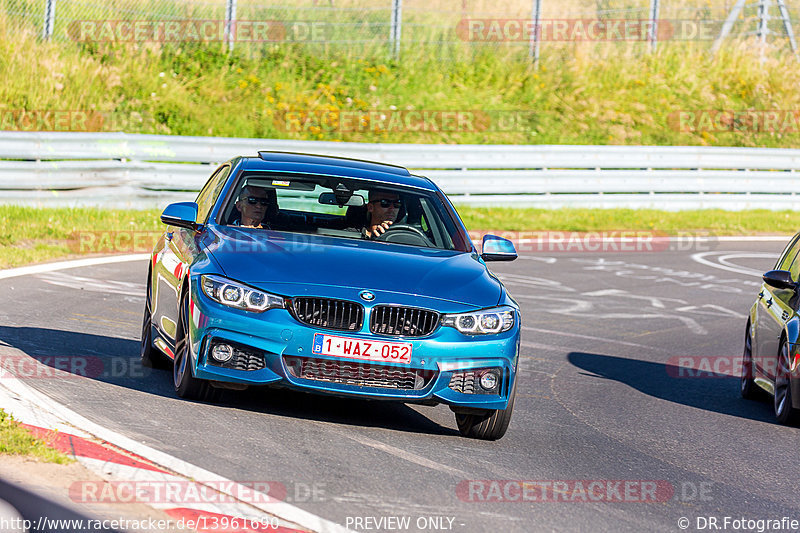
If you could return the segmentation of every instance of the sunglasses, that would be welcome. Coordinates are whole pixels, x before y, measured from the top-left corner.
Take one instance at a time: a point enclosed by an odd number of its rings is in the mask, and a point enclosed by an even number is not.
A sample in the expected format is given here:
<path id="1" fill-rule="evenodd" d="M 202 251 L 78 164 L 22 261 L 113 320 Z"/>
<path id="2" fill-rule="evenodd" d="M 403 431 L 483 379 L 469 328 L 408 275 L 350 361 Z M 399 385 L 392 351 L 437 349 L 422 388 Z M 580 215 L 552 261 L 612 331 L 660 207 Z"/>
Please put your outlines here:
<path id="1" fill-rule="evenodd" d="M 379 199 L 381 200 L 375 200 L 372 202 L 379 202 L 382 208 L 387 208 L 391 206 L 394 206 L 395 208 L 399 208 L 402 206 L 402 202 L 403 201 L 399 200 Z"/>
<path id="2" fill-rule="evenodd" d="M 248 204 L 252 205 L 256 205 L 257 203 L 263 206 L 267 206 L 269 203 L 269 199 L 264 197 L 260 197 L 250 196 L 245 199 L 247 200 Z"/>

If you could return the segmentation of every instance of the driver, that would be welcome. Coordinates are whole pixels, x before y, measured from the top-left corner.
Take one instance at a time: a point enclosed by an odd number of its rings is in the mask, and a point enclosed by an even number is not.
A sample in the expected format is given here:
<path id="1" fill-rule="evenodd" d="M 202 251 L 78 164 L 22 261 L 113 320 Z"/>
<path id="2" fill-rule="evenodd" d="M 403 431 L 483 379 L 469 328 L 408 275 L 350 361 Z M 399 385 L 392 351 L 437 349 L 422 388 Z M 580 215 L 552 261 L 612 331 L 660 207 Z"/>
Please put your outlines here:
<path id="1" fill-rule="evenodd" d="M 362 235 L 368 239 L 374 239 L 385 233 L 388 229 L 397 219 L 402 203 L 398 194 L 386 191 L 374 190 L 369 191 L 367 210 L 367 224 L 362 230 Z"/>
<path id="2" fill-rule="evenodd" d="M 260 187 L 248 186 L 243 188 L 235 204 L 236 209 L 240 212 L 240 219 L 233 222 L 233 225 L 247 227 L 269 229 L 269 223 L 263 219 L 267 213 L 271 200 L 268 196 L 266 188 Z"/>

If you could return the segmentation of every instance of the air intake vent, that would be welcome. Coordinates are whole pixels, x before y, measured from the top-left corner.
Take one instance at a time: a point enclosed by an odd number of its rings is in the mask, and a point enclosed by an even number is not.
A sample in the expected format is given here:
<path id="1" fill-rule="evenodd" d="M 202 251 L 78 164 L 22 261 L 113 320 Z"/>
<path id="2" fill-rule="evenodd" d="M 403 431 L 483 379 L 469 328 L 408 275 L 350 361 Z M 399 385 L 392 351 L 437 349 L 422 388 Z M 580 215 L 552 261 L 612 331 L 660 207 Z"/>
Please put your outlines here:
<path id="1" fill-rule="evenodd" d="M 396 336 L 418 337 L 428 335 L 434 331 L 439 323 L 440 316 L 437 312 L 416 308 L 384 305 L 375 307 L 372 312 L 370 326 L 371 333 Z"/>
<path id="2" fill-rule="evenodd" d="M 436 375 L 435 371 L 383 365 L 376 365 L 353 362 L 311 359 L 291 356 L 285 356 L 284 361 L 289 372 L 292 376 L 304 379 L 323 381 L 355 386 L 408 390 L 420 390 L 426 387 Z"/>
<path id="3" fill-rule="evenodd" d="M 295 316 L 300 322 L 315 327 L 346 331 L 359 331 L 363 323 L 363 307 L 358 303 L 342 300 L 319 298 L 300 297 L 292 300 L 292 308 Z"/>

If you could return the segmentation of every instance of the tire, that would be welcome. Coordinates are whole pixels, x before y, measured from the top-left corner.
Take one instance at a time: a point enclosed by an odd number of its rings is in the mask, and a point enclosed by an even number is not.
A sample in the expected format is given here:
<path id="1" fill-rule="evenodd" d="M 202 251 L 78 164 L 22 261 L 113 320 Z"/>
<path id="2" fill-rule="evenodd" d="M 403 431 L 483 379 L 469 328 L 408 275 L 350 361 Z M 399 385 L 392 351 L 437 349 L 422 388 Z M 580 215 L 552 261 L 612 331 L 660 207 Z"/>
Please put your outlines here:
<path id="1" fill-rule="evenodd" d="M 169 358 L 162 352 L 153 346 L 152 331 L 152 300 L 150 279 L 148 274 L 147 289 L 143 320 L 141 337 L 140 356 L 141 364 L 145 367 L 159 369 L 169 369 Z"/>
<path id="2" fill-rule="evenodd" d="M 189 302 L 188 295 L 184 294 L 182 298 L 177 327 L 175 358 L 173 366 L 173 382 L 175 390 L 179 397 L 189 400 L 212 401 L 218 400 L 221 395 L 221 390 L 214 388 L 205 380 L 198 379 L 193 376 L 190 349 Z"/>
<path id="3" fill-rule="evenodd" d="M 486 410 L 481 414 L 462 414 L 456 413 L 455 416 L 459 431 L 462 436 L 472 438 L 484 440 L 497 440 L 503 437 L 506 432 L 509 425 L 513 410 L 516 393 L 516 378 L 510 394 L 508 404 L 506 410 Z"/>
<path id="4" fill-rule="evenodd" d="M 740 393 L 743 398 L 753 400 L 762 398 L 761 389 L 754 381 L 754 366 L 752 356 L 752 340 L 750 334 L 750 323 L 748 322 L 745 333 L 744 346 L 744 350 L 742 358 L 742 373 L 740 383 Z"/>
<path id="5" fill-rule="evenodd" d="M 787 425 L 796 425 L 800 420 L 800 411 L 792 406 L 791 382 L 790 367 L 790 359 L 788 345 L 785 339 L 783 339 L 780 346 L 777 360 L 774 393 L 774 410 L 777 421 L 782 424 Z"/>

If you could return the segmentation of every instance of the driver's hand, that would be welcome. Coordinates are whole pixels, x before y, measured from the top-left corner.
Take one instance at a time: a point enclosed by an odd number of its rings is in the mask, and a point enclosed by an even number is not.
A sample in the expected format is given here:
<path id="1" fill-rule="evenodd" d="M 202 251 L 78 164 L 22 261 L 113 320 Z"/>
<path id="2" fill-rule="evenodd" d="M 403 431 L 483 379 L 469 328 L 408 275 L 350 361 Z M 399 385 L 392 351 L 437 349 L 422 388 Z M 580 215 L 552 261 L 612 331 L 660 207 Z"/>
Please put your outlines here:
<path id="1" fill-rule="evenodd" d="M 386 221 L 374 227 L 374 235 L 375 237 L 379 236 L 387 231 L 389 227 L 394 222 L 388 221 Z"/>

